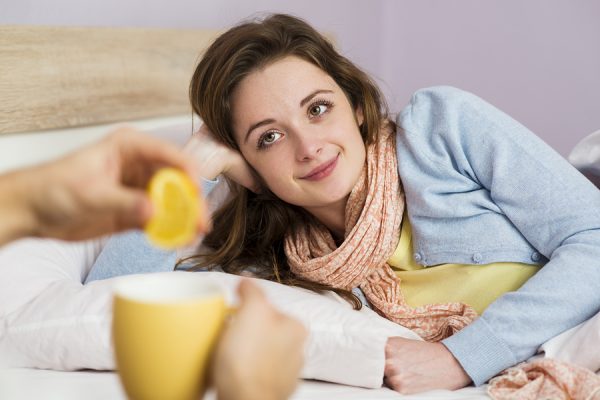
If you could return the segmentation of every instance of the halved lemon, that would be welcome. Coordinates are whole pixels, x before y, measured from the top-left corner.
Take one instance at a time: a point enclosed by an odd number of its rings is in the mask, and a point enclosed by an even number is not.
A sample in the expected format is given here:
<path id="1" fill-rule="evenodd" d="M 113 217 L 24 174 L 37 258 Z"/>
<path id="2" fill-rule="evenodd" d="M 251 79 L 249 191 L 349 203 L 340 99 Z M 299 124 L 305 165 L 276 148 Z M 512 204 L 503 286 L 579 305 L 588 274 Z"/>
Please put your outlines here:
<path id="1" fill-rule="evenodd" d="M 198 220 L 200 209 L 200 197 L 196 187 L 186 173 L 174 168 L 162 168 L 156 172 L 149 182 L 148 193 L 154 208 L 153 215 L 144 228 L 149 239 L 159 247 L 168 248 L 173 248 L 189 244 L 197 234 Z"/>

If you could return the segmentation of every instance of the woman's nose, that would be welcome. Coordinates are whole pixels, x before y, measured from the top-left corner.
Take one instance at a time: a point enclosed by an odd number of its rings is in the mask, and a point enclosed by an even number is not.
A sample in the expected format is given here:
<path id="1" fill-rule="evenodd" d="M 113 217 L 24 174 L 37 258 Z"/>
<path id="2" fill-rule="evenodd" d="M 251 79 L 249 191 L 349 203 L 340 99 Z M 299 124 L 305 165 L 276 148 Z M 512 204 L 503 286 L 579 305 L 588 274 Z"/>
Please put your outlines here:
<path id="1" fill-rule="evenodd" d="M 297 134 L 295 142 L 296 144 L 296 157 L 298 161 L 309 161 L 317 157 L 322 151 L 323 146 L 323 142 L 317 135 L 308 133 L 309 134 L 303 133 L 305 134 Z"/>

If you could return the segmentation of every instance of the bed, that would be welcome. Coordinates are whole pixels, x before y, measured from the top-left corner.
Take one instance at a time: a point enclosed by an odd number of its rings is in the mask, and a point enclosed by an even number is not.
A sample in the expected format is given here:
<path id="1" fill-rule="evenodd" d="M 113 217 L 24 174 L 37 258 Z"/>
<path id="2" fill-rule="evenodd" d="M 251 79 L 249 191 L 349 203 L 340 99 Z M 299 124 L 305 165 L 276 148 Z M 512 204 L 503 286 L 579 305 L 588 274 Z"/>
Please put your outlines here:
<path id="1" fill-rule="evenodd" d="M 148 133 L 180 144 L 184 143 L 199 121 L 193 119 L 187 100 L 187 84 L 199 53 L 215 35 L 215 31 L 187 31 L 131 29 L 20 27 L 1 27 L 0 32 L 0 47 L 7 56 L 0 68 L 2 93 L 11 93 L 0 98 L 0 172 L 31 165 L 54 158 L 101 137 L 120 124 L 126 123 Z M 109 330 L 111 282 L 102 282 L 89 287 L 82 285 L 89 270 L 89 263 L 104 239 L 80 246 L 89 248 L 82 268 L 44 264 L 42 253 L 19 266 L 2 264 L 12 249 L 0 253 L 0 280 L 17 288 L 11 293 L 0 291 L 0 357 L 18 351 L 7 339 L 12 328 L 19 326 L 20 351 L 28 353 L 27 357 L 14 357 L 0 372 L 0 399 L 121 399 L 125 396 L 113 366 Z M 301 319 L 309 328 L 310 334 L 306 352 L 307 362 L 294 399 L 379 399 L 396 398 L 419 399 L 473 399 L 488 398 L 485 387 L 470 387 L 455 391 L 437 391 L 409 396 L 403 396 L 381 386 L 383 365 L 382 348 L 388 336 L 411 334 L 367 309 L 356 313 L 334 295 L 321 296 L 300 291 L 281 293 L 291 288 L 275 288 L 268 286 L 269 295 L 278 298 L 278 308 Z M 80 248 L 56 242 L 25 243 L 15 245 L 53 249 L 59 253 Z M 575 353 L 562 338 L 551 343 L 545 350 L 550 353 Z M 70 318 L 66 305 L 57 315 L 55 310 L 77 298 L 77 318 Z M 41 343 L 39 329 L 52 329 L 53 342 Z M 232 294 L 233 277 L 222 278 L 228 292 Z M 371 349 L 377 349 L 378 354 L 371 359 L 359 359 Z M 597 328 L 586 329 L 586 338 L 599 331 L 600 323 Z M 584 332 L 573 327 L 566 337 Z M 98 353 L 83 357 L 85 349 Z M 354 366 L 347 361 L 353 358 L 361 363 Z M 77 329 L 83 323 L 88 324 L 85 332 Z M 214 393 L 208 393 L 206 398 L 214 398 Z"/>

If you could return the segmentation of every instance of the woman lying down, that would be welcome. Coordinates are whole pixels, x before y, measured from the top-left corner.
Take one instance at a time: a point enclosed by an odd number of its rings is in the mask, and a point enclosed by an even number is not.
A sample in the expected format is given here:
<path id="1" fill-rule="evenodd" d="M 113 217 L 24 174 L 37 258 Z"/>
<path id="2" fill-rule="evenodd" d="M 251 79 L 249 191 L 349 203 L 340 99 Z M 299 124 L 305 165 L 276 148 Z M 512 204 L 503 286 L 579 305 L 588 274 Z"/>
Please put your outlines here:
<path id="1" fill-rule="evenodd" d="M 319 292 L 332 291 L 362 312 L 356 314 L 344 306 L 319 297 L 329 308 L 334 306 L 353 336 L 347 354 L 314 355 L 314 359 L 334 361 L 315 366 L 309 349 L 303 376 L 371 387 L 385 383 L 393 389 L 406 393 L 480 385 L 495 377 L 489 393 L 500 399 L 519 376 L 551 375 L 533 391 L 527 384 L 519 396 L 555 398 L 557 392 L 576 398 L 588 397 L 600 384 L 599 378 L 588 370 L 544 358 L 502 373 L 534 355 L 542 343 L 593 317 L 600 309 L 600 192 L 553 150 L 520 124 L 474 95 L 448 86 L 418 90 L 393 122 L 379 90 L 368 76 L 340 54 L 321 35 L 303 21 L 286 15 L 276 15 L 237 26 L 217 38 L 201 59 L 190 84 L 191 106 L 205 123 L 186 146 L 202 164 L 201 174 L 209 181 L 220 176 L 229 183 L 230 196 L 213 215 L 213 230 L 204 238 L 203 249 L 188 257 L 151 249 L 139 234 L 118 235 L 105 242 L 70 246 L 44 243 L 25 243 L 4 251 L 0 265 L 42 263 L 77 284 L 65 289 L 54 304 L 50 294 L 58 281 L 38 285 L 40 293 L 28 293 L 26 303 L 2 295 L 3 316 L 7 333 L 18 320 L 35 322 L 43 309 L 61 309 L 53 323 L 78 327 L 72 335 L 99 335 L 91 330 L 108 320 L 106 288 L 116 275 L 182 269 L 207 270 L 217 266 L 226 272 L 241 273 L 249 264 L 257 277 Z M 27 353 L 30 346 L 14 331 L 3 336 L 2 351 L 7 351 L 9 339 L 19 343 L 11 357 L 23 364 L 56 368 L 111 367 L 109 335 L 104 331 L 102 349 L 89 349 L 84 341 L 76 341 L 68 351 L 81 354 L 74 364 L 61 354 Z M 329 320 L 309 320 L 304 306 L 296 315 L 312 328 L 308 347 L 323 352 L 317 341 L 328 333 L 314 331 Z M 273 288 L 271 298 L 277 305 L 288 293 L 313 299 L 313 295 L 295 290 L 277 292 L 277 285 L 264 283 Z M 17 289 L 27 292 L 31 282 L 42 279 L 37 271 L 17 268 L 28 284 Z M 35 340 L 57 343 L 62 338 L 49 336 Z M 356 364 L 339 358 L 347 356 L 362 361 Z M 561 376 L 579 384 L 562 385 Z M 19 335 L 34 332 L 21 328 Z"/>

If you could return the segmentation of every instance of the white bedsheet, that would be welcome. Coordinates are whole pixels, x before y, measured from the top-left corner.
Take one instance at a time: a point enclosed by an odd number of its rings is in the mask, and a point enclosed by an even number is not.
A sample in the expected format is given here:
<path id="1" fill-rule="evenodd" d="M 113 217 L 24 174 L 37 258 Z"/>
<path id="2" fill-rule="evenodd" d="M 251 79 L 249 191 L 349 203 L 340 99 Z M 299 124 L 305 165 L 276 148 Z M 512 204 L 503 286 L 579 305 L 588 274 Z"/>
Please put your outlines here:
<path id="1" fill-rule="evenodd" d="M 0 371 L 0 399 L 5 400 L 106 400 L 125 400 L 126 397 L 116 373 L 108 372 L 83 371 L 79 372 L 68 372 L 28 369 L 9 369 Z M 440 390 L 414 395 L 401 395 L 387 388 L 375 389 L 366 389 L 336 384 L 306 380 L 301 382 L 291 400 L 331 400 L 370 399 L 374 400 L 385 399 L 454 399 L 463 400 L 488 399 L 485 387 L 474 388 L 470 387 L 455 391 Z M 215 400 L 214 393 L 208 392 L 204 400 Z"/>

